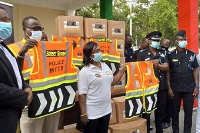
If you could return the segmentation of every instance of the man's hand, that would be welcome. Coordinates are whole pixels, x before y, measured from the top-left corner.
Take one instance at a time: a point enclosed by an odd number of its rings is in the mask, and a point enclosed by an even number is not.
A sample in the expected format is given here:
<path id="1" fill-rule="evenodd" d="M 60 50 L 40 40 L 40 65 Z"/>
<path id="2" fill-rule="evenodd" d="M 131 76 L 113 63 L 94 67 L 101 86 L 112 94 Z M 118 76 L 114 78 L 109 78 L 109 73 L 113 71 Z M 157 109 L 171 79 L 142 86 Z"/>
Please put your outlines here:
<path id="1" fill-rule="evenodd" d="M 33 96 L 31 88 L 26 88 L 24 91 L 28 96 L 26 105 L 28 106 L 31 102 L 33 98 Z"/>
<path id="2" fill-rule="evenodd" d="M 34 39 L 27 39 L 24 45 L 20 51 L 19 54 L 20 56 L 24 56 L 27 51 L 35 46 L 37 46 L 38 42 Z"/>
<path id="3" fill-rule="evenodd" d="M 83 116 L 80 116 L 81 118 L 82 123 L 85 125 L 86 125 L 88 121 L 88 117 L 87 114 Z"/>
<path id="4" fill-rule="evenodd" d="M 158 68 L 159 63 L 158 59 L 154 59 L 156 60 L 152 60 L 152 62 L 154 65 L 154 66 Z"/>
<path id="5" fill-rule="evenodd" d="M 170 99 L 173 99 L 174 96 L 173 91 L 171 88 L 168 88 L 168 97 L 169 95 Z"/>
<path id="6" fill-rule="evenodd" d="M 193 96 L 195 99 L 197 97 L 199 92 L 199 88 L 195 87 L 194 89 Z"/>

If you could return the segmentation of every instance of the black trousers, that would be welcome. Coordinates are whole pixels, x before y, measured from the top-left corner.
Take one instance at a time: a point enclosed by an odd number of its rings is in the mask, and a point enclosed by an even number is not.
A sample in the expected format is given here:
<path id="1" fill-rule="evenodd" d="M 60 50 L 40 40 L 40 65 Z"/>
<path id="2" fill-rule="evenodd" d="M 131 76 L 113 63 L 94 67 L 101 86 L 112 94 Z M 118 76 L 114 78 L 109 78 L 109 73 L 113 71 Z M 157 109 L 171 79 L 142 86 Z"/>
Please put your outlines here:
<path id="1" fill-rule="evenodd" d="M 165 109 L 163 121 L 165 123 L 170 123 L 171 122 L 172 114 L 172 105 L 173 107 L 172 103 L 172 99 L 169 98 L 171 97 L 167 96 Z"/>
<path id="2" fill-rule="evenodd" d="M 143 118 L 147 120 L 147 133 L 150 133 L 150 115 L 152 114 L 144 113 L 142 114 L 142 118 Z"/>
<path id="3" fill-rule="evenodd" d="M 164 90 L 159 90 L 157 96 L 157 108 L 154 113 L 155 113 L 155 119 L 156 133 L 163 133 L 162 125 L 163 121 L 165 108 L 166 102 L 167 93 L 167 89 L 162 89 Z"/>
<path id="4" fill-rule="evenodd" d="M 89 121 L 86 126 L 85 129 L 84 133 L 107 133 L 108 131 L 109 122 L 110 118 L 110 114 L 107 115 L 102 117 L 101 118 L 89 120 Z"/>
<path id="5" fill-rule="evenodd" d="M 173 91 L 174 95 L 173 102 L 173 110 L 172 121 L 172 125 L 173 133 L 179 133 L 179 116 L 181 100 L 183 97 L 183 101 L 184 117 L 184 133 L 191 133 L 192 121 L 193 104 L 194 103 L 193 92 L 183 92 Z"/>

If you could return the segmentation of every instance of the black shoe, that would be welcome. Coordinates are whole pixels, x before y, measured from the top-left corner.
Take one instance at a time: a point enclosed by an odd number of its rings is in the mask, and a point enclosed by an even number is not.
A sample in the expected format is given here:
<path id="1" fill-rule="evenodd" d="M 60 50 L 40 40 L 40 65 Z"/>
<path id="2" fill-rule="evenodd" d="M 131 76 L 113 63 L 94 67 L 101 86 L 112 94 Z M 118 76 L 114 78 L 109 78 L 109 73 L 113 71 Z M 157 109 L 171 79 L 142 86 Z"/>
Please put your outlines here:
<path id="1" fill-rule="evenodd" d="M 169 127 L 170 127 L 170 123 L 166 122 L 162 124 L 162 128 L 165 129 Z"/>

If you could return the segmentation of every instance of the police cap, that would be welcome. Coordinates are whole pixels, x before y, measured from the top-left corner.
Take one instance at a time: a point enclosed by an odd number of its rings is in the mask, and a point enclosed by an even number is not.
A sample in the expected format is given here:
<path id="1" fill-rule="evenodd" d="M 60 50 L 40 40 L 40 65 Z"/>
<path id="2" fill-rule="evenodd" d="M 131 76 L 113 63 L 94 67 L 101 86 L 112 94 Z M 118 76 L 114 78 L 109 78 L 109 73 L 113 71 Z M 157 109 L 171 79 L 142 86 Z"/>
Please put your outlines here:
<path id="1" fill-rule="evenodd" d="M 184 30 L 180 30 L 176 35 L 176 36 L 180 36 L 185 38 L 186 36 L 186 31 Z"/>
<path id="2" fill-rule="evenodd" d="M 162 35 L 163 34 L 159 31 L 154 31 L 146 35 L 146 38 L 149 39 L 156 40 L 160 40 L 160 38 Z"/>

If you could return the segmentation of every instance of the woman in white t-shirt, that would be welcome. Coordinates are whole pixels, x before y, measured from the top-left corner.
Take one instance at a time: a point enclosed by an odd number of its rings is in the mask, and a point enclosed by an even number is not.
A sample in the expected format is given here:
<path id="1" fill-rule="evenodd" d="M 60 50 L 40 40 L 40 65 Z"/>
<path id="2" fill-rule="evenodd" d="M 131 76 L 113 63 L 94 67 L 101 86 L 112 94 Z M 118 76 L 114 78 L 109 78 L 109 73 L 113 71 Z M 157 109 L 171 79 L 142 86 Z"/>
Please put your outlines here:
<path id="1" fill-rule="evenodd" d="M 126 68 L 125 64 L 118 73 L 113 77 L 112 71 L 110 69 L 105 63 L 101 62 L 102 56 L 102 54 L 99 47 L 97 43 L 92 42 L 88 42 L 85 46 L 83 50 L 84 58 L 83 57 L 83 62 L 84 66 L 79 73 L 78 78 L 78 83 L 79 101 L 81 112 L 81 121 L 86 125 L 84 133 L 107 133 L 110 118 L 110 114 L 112 110 L 111 105 L 111 86 L 115 85 L 121 78 L 126 69 Z"/>

